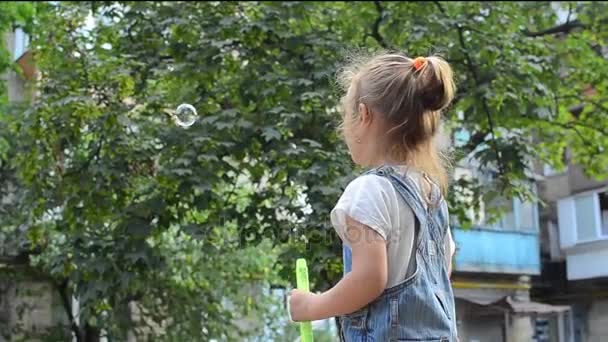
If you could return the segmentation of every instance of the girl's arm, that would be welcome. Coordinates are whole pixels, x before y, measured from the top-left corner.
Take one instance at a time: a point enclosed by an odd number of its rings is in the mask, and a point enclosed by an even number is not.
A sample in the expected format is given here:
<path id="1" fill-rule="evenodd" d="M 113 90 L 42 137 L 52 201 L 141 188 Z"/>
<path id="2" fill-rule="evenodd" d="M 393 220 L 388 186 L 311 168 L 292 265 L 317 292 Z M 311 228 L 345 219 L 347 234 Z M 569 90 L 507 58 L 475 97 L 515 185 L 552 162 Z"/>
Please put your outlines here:
<path id="1" fill-rule="evenodd" d="M 294 290 L 291 295 L 290 303 L 292 320 L 300 321 L 318 320 L 351 313 L 363 307 L 381 295 L 386 286 L 388 274 L 386 241 L 371 228 L 347 216 L 346 221 L 346 233 L 344 238 L 348 240 L 352 253 L 352 270 L 331 289 L 321 294 L 315 294 Z"/>

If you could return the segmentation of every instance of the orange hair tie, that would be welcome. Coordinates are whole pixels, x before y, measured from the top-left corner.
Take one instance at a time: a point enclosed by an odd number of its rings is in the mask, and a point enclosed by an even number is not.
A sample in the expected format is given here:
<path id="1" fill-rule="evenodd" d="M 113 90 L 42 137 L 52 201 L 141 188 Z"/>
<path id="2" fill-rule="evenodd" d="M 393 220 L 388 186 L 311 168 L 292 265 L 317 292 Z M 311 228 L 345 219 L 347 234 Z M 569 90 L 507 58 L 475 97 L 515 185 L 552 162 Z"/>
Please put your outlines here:
<path id="1" fill-rule="evenodd" d="M 417 71 L 421 70 L 424 66 L 426 63 L 426 58 L 424 57 L 416 57 L 413 62 L 414 69 Z"/>

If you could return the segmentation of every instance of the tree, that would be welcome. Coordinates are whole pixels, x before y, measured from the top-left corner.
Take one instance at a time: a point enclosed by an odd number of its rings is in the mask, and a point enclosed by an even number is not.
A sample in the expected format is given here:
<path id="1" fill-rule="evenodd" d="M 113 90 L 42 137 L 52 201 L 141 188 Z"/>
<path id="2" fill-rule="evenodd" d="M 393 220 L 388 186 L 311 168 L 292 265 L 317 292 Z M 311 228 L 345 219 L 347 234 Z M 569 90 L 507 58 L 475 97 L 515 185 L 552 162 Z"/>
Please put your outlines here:
<path id="1" fill-rule="evenodd" d="M 0 266 L 0 283 L 2 283 L 3 297 L 12 295 L 11 287 L 6 285 L 17 279 L 24 277 L 22 269 L 28 262 L 27 257 L 21 253 L 22 247 L 27 245 L 27 238 L 19 228 L 19 222 L 17 215 L 22 197 L 22 192 L 20 188 L 20 183 L 16 176 L 16 165 L 12 162 L 15 152 L 14 134 L 8 124 L 7 118 L 18 108 L 9 108 L 6 79 L 21 71 L 13 62 L 14 58 L 12 50 L 7 49 L 7 37 L 18 26 L 29 32 L 31 28 L 34 7 L 29 3 L 7 1 L 0 3 L 0 78 L 3 82 L 0 82 Z M 4 339 L 9 332 L 4 319 L 0 324 L 0 339 Z M 21 327 L 12 327 L 18 329 Z"/>
<path id="2" fill-rule="evenodd" d="M 7 213 L 10 207 L 9 202 L 9 196 L 15 196 L 14 191 L 17 181 L 14 176 L 14 169 L 10 162 L 12 159 L 14 150 L 10 147 L 14 144 L 11 138 L 11 133 L 5 118 L 10 115 L 8 106 L 7 85 L 3 81 L 0 85 L 0 197 L 5 199 L 0 206 L 0 214 L 4 222 L 10 217 Z M 29 3 L 12 2 L 9 1 L 0 3 L 0 35 L 2 44 L 0 44 L 0 75 L 4 78 L 7 72 L 20 70 L 12 64 L 13 60 L 12 51 L 8 51 L 5 44 L 6 37 L 9 32 L 12 32 L 16 24 L 23 26 L 27 30 L 31 29 L 33 14 L 33 5 Z"/>
<path id="3" fill-rule="evenodd" d="M 561 24 L 547 2 L 483 3 L 407 3 L 374 1 L 354 4 L 309 2 L 58 2 L 38 4 L 34 40 L 36 62 L 41 73 L 37 103 L 11 121 L 12 134 L 16 134 L 12 162 L 26 191 L 20 222 L 26 225 L 32 266 L 52 279 L 70 314 L 72 294 L 81 301 L 79 318 L 68 315 L 71 329 L 80 341 L 95 341 L 102 331 L 121 340 L 137 326 L 148 324 L 147 335 L 166 340 L 240 338 L 233 319 L 247 313 L 249 307 L 264 313 L 264 305 L 243 294 L 245 284 L 257 283 L 263 286 L 292 282 L 293 261 L 300 256 L 308 257 L 314 289 L 325 289 L 341 276 L 339 241 L 328 225 L 328 214 L 348 180 L 356 174 L 337 131 L 339 93 L 332 79 L 353 47 L 365 53 L 381 48 L 402 50 L 413 57 L 439 51 L 454 65 L 460 90 L 446 122 L 451 131 L 466 130 L 467 134 L 458 149 L 458 156 L 473 155 L 495 181 L 495 190 L 480 189 L 489 195 L 530 195 L 522 183 L 532 170 L 529 160 L 539 158 L 556 167 L 564 166 L 561 157 L 567 147 L 592 176 L 606 177 L 607 120 L 606 101 L 606 59 L 599 52 L 605 45 L 605 3 L 561 3 L 570 12 Z M 174 126 L 166 113 L 184 101 L 193 104 L 201 114 L 198 123 L 186 130 Z M 468 204 L 451 195 L 452 212 L 462 218 Z M 455 183 L 453 194 L 468 190 L 472 184 Z M 597 91 L 584 96 L 582 91 L 590 85 Z M 571 106 L 582 105 L 582 110 L 573 114 Z M 145 317 L 134 323 L 133 312 Z M 86 25 L 92 13 L 96 25 Z"/>

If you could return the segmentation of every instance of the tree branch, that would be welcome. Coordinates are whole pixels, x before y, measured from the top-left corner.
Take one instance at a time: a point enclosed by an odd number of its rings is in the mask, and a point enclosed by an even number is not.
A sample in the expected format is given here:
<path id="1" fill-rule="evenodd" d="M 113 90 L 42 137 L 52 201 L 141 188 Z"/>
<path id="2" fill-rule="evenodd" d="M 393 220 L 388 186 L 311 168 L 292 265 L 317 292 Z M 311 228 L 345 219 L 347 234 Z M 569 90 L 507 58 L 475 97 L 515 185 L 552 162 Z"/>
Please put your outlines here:
<path id="1" fill-rule="evenodd" d="M 66 292 L 67 290 L 67 280 L 59 284 L 55 282 L 54 283 L 55 286 L 60 295 L 64 309 L 68 317 L 71 329 L 74 334 L 76 338 L 77 342 L 84 342 L 84 337 L 81 332 L 78 326 L 72 312 L 72 307 L 69 299 Z"/>
<path id="2" fill-rule="evenodd" d="M 104 136 L 102 135 L 99 139 L 99 141 L 95 149 L 87 160 L 76 169 L 72 171 L 70 171 L 64 174 L 63 177 L 67 177 L 75 175 L 83 171 L 89 167 L 91 163 L 95 158 L 99 159 L 101 150 L 104 143 Z"/>
<path id="3" fill-rule="evenodd" d="M 534 32 L 526 29 L 522 30 L 522 33 L 528 37 L 538 37 L 548 35 L 561 33 L 566 34 L 570 33 L 573 30 L 577 28 L 586 28 L 587 26 L 583 24 L 578 20 L 574 20 L 572 21 L 568 21 L 564 23 L 544 30 Z"/>
<path id="4" fill-rule="evenodd" d="M 598 132 L 603 134 L 608 135 L 608 131 L 605 131 L 600 128 L 586 125 L 579 120 L 575 120 L 568 122 L 561 122 L 553 120 L 545 119 L 540 117 L 534 116 L 528 116 L 524 119 L 536 122 L 540 122 L 548 124 L 554 126 L 559 127 L 565 130 L 569 130 L 573 131 L 580 139 L 583 143 L 589 146 L 593 146 L 593 142 L 580 131 L 577 126 L 583 129 L 587 129 L 594 130 Z M 559 101 L 560 97 L 554 96 L 555 113 L 557 114 L 559 110 Z"/>
<path id="5" fill-rule="evenodd" d="M 462 146 L 469 152 L 474 150 L 481 144 L 485 141 L 485 138 L 489 132 L 485 131 L 478 131 L 469 137 L 469 140 L 466 145 Z"/>
<path id="6" fill-rule="evenodd" d="M 483 109 L 486 115 L 492 140 L 492 146 L 496 155 L 500 175 L 505 175 L 504 164 L 502 161 L 502 157 L 498 148 L 493 121 L 487 100 L 482 96 L 480 98 Z M 456 24 L 456 28 L 458 32 L 459 42 L 466 61 L 465 65 L 469 70 L 477 87 L 479 87 L 482 83 L 481 79 L 470 55 L 464 38 L 463 29 L 460 24 Z M 447 18 L 449 18 L 445 10 L 439 1 L 432 2 L 437 6 L 440 12 Z"/>
<path id="7" fill-rule="evenodd" d="M 547 120 L 542 118 L 536 117 L 527 117 L 524 119 L 535 122 L 540 122 L 548 124 L 554 126 L 559 127 L 565 130 L 569 130 L 574 131 L 579 138 L 585 145 L 589 146 L 593 145 L 592 141 L 585 137 L 585 135 L 575 126 L 580 126 L 585 128 L 589 128 L 589 127 L 576 124 L 575 122 L 563 123 L 551 120 Z"/>
<path id="8" fill-rule="evenodd" d="M 546 35 L 557 34 L 568 34 L 572 31 L 578 28 L 585 29 L 591 28 L 590 26 L 582 23 L 581 21 L 577 19 L 570 21 L 568 17 L 568 19 L 565 23 L 543 30 L 534 32 L 526 29 L 522 29 L 522 33 L 528 37 L 538 37 Z M 604 19 L 598 20 L 600 24 L 604 24 L 608 23 L 608 18 L 602 18 Z M 570 13 L 567 15 L 570 16 Z"/>
<path id="9" fill-rule="evenodd" d="M 22 253 L 16 256 L 0 256 L 0 265 L 5 265 L 10 267 L 23 266 L 29 266 L 29 257 L 27 253 L 22 252 Z"/>
<path id="10" fill-rule="evenodd" d="M 608 107 L 605 106 L 600 103 L 599 102 L 584 98 L 582 96 L 578 95 L 564 95 L 556 97 L 559 99 L 576 99 L 582 102 L 581 104 L 588 103 L 592 104 L 592 105 L 608 114 Z"/>
<path id="11" fill-rule="evenodd" d="M 585 42 L 592 51 L 599 57 L 603 59 L 605 58 L 602 49 L 603 48 L 599 45 L 589 41 L 587 41 Z"/>
<path id="12" fill-rule="evenodd" d="M 375 21 L 372 27 L 372 31 L 370 35 L 373 38 L 384 48 L 387 49 L 389 48 L 389 45 L 381 34 L 380 35 L 379 28 L 381 23 L 384 18 L 385 13 L 380 1 L 374 1 L 374 4 L 376 9 L 378 13 L 378 16 Z"/>

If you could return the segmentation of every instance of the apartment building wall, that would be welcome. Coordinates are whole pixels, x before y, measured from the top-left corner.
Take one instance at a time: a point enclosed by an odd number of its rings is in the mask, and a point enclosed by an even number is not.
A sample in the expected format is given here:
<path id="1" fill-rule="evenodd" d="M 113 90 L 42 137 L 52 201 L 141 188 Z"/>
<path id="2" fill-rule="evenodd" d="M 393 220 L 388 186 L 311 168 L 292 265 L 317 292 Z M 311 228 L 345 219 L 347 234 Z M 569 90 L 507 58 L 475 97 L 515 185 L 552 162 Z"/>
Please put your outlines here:
<path id="1" fill-rule="evenodd" d="M 27 98 L 27 88 L 26 90 L 27 81 L 16 70 L 10 70 L 0 77 L 1 79 L 6 82 L 8 99 L 10 103 L 19 103 L 25 101 Z M 17 34 L 14 32 L 9 32 L 5 34 L 3 41 L 5 45 L 8 49 L 13 62 L 17 62 L 20 57 L 27 59 L 28 56 L 24 56 L 25 50 L 25 44 L 27 40 L 21 33 Z"/>
<path id="2" fill-rule="evenodd" d="M 569 187 L 572 194 L 574 194 L 593 189 L 608 185 L 608 179 L 603 180 L 599 180 L 593 179 L 585 175 L 582 167 L 577 165 L 572 165 L 568 167 Z"/>
<path id="3" fill-rule="evenodd" d="M 499 311 L 489 311 L 480 310 L 480 307 L 472 303 L 456 298 L 456 311 L 459 335 L 460 341 L 473 341 L 482 342 L 505 341 L 505 318 L 503 313 Z"/>
<path id="4" fill-rule="evenodd" d="M 548 299 L 556 303 L 573 306 L 574 317 L 572 328 L 573 342 L 593 342 L 608 341 L 608 290 L 605 286 L 608 281 L 608 277 L 603 270 L 608 256 L 608 240 L 602 240 L 601 232 L 593 240 L 584 241 L 580 235 L 589 229 L 582 227 L 603 219 L 597 208 L 599 201 L 594 197 L 594 210 L 577 210 L 582 198 L 608 186 L 608 179 L 599 180 L 588 177 L 581 166 L 572 164 L 562 172 L 553 172 L 544 175 L 544 179 L 539 183 L 539 195 L 546 205 L 541 208 L 541 243 L 543 254 L 544 283 L 539 291 L 541 297 L 545 292 Z M 574 201 L 576 209 L 567 214 L 568 206 L 563 203 L 569 200 Z"/>
<path id="5" fill-rule="evenodd" d="M 599 299 L 593 302 L 588 312 L 588 342 L 603 342 L 608 341 L 608 298 L 603 299 Z"/>
<path id="6" fill-rule="evenodd" d="M 19 257 L 13 253 L 19 252 L 0 247 L 0 342 L 21 340 L 34 341 L 43 341 L 48 339 L 49 328 L 58 326 L 65 322 L 66 316 L 59 296 L 48 281 L 29 273 L 22 261 L 16 262 Z M 31 98 L 28 89 L 28 81 L 20 67 L 31 61 L 27 48 L 28 37 L 21 31 L 6 33 L 0 41 L 8 49 L 11 58 L 18 71 L 9 70 L 0 76 L 0 81 L 5 83 L 9 104 L 16 104 L 27 101 Z M 0 204 L 14 199 L 7 197 L 0 198 Z M 63 336 L 64 331 L 57 331 Z"/>

